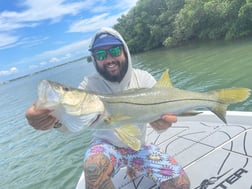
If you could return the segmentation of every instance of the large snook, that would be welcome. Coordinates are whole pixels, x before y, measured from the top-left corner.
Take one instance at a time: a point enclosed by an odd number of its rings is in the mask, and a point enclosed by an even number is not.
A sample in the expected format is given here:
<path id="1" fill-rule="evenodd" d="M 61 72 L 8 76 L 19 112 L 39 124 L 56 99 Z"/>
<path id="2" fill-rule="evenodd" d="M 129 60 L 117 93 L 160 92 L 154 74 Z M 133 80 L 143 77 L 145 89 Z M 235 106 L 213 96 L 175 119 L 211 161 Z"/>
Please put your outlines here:
<path id="1" fill-rule="evenodd" d="M 188 91 L 179 89 L 172 86 L 169 76 L 168 71 L 165 71 L 156 85 L 152 88 L 131 89 L 118 94 L 106 95 L 101 95 L 90 93 L 86 91 L 72 88 L 50 81 L 44 80 L 40 82 L 38 89 L 38 99 L 37 108 L 46 108 L 54 110 L 54 114 L 70 131 L 76 131 L 82 128 L 93 129 L 113 129 L 121 140 L 131 148 L 138 151 L 141 145 L 137 138 L 141 133 L 137 126 L 137 123 L 148 123 L 153 121 L 159 119 L 161 115 L 169 113 L 170 114 L 181 115 L 188 111 L 195 110 L 202 108 L 207 108 L 217 115 L 222 121 L 226 123 L 225 117 L 228 104 L 241 102 L 247 99 L 250 94 L 250 89 L 246 88 L 235 88 L 223 89 L 201 93 Z"/>

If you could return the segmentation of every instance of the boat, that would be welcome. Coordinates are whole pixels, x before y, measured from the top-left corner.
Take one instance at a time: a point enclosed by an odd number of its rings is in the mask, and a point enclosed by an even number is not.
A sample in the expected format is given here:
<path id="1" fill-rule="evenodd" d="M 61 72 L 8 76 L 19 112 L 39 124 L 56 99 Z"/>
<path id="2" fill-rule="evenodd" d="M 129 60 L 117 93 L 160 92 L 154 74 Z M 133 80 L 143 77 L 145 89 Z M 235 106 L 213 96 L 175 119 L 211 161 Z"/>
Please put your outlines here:
<path id="1" fill-rule="evenodd" d="M 202 113 L 196 116 L 186 117 L 179 117 L 177 123 L 173 124 L 171 128 L 160 134 L 151 128 L 147 128 L 147 142 L 156 144 L 169 154 L 173 156 L 184 169 L 190 178 L 191 188 L 196 189 L 205 189 L 209 188 L 220 189 L 252 189 L 252 146 L 252 112 L 236 111 L 228 111 L 226 116 L 227 124 L 226 124 L 221 121 L 210 111 L 203 111 Z M 126 168 L 122 168 L 112 179 L 117 189 L 158 189 L 157 185 L 150 179 L 142 175 L 137 175 L 135 179 L 130 179 L 126 173 Z M 75 189 L 85 189 L 85 183 L 84 174 L 83 172 Z"/>

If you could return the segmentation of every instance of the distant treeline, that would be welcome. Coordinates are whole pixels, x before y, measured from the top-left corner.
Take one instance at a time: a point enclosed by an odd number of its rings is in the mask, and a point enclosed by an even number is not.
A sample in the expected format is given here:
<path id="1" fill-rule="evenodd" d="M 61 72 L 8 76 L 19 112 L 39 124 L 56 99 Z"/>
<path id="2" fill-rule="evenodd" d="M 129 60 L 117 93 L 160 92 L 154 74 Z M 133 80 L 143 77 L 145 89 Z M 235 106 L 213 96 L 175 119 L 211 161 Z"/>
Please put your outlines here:
<path id="1" fill-rule="evenodd" d="M 248 36 L 252 34 L 252 0 L 139 0 L 136 5 L 129 11 L 127 15 L 123 15 L 118 19 L 118 23 L 113 27 L 120 32 L 125 39 L 132 53 L 142 52 L 164 46 L 167 47 L 171 47 L 179 45 L 192 40 L 212 40 L 221 39 L 230 40 Z"/>

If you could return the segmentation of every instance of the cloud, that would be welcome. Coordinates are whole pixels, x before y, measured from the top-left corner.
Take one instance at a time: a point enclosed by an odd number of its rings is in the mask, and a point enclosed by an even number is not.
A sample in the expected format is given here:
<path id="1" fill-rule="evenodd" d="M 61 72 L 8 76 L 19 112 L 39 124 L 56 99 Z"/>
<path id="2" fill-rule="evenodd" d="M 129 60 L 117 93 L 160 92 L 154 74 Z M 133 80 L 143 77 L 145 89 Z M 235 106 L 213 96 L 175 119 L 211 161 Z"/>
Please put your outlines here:
<path id="1" fill-rule="evenodd" d="M 26 0 L 22 2 L 24 3 L 18 4 L 25 8 L 24 11 L 6 11 L 0 12 L 0 39 L 1 43 L 0 45 L 0 49 L 12 47 L 19 44 L 16 44 L 21 35 L 16 31 L 19 29 L 28 28 L 26 27 L 32 28 L 37 26 L 43 23 L 42 21 L 48 20 L 52 23 L 59 22 L 64 16 L 69 15 L 75 15 L 79 13 L 86 5 L 85 3 L 90 1 L 82 1 L 67 3 L 63 0 L 53 0 L 55 1 L 47 0 L 40 1 L 32 0 Z"/>
<path id="2" fill-rule="evenodd" d="M 61 18 L 66 15 L 74 15 L 81 11 L 85 6 L 85 1 L 74 2 L 70 3 L 65 3 L 64 0 L 53 0 L 55 1 L 47 0 L 40 1 L 32 0 L 27 0 L 20 4 L 27 8 L 23 11 L 22 12 L 10 11 L 5 11 L 1 13 L 0 18 L 1 27 L 0 30 L 5 31 L 26 27 L 33 27 L 37 25 L 38 21 L 58 19 Z"/>
<path id="3" fill-rule="evenodd" d="M 5 76 L 13 74 L 18 72 L 18 69 L 15 67 L 13 67 L 8 70 L 0 70 L 0 76 Z"/>
<path id="4" fill-rule="evenodd" d="M 49 21 L 53 24 L 61 21 L 65 16 L 70 15 L 75 16 L 83 11 L 85 11 L 89 14 L 84 14 L 86 15 L 95 14 L 96 16 L 78 21 L 71 25 L 67 32 L 88 32 L 93 31 L 103 26 L 111 26 L 115 23 L 117 18 L 122 14 L 122 11 L 126 11 L 130 8 L 136 4 L 137 0 L 130 1 L 126 0 L 117 1 L 115 0 L 111 1 L 105 0 L 78 0 L 70 2 L 65 0 L 45 0 L 41 1 L 33 0 L 25 0 L 19 2 L 18 6 L 23 9 L 20 11 L 11 11 L 7 10 L 0 12 L 0 36 L 1 42 L 0 49 L 9 48 L 22 44 L 23 39 L 20 32 L 18 32 L 19 29 L 30 28 L 34 28 L 45 23 L 42 21 Z M 115 14 L 117 15 L 112 15 L 112 10 L 116 10 L 119 12 Z"/>
<path id="5" fill-rule="evenodd" d="M 95 16 L 80 20 L 77 21 L 70 25 L 70 26 L 67 32 L 89 32 L 94 31 L 104 26 L 110 27 L 117 23 L 117 19 L 123 14 L 126 14 L 130 8 L 131 8 L 136 4 L 137 0 L 127 1 L 129 0 L 123 0 L 119 1 L 115 1 L 115 2 L 108 5 L 105 3 L 108 1 L 103 1 L 104 5 L 103 6 L 101 1 L 99 4 L 101 6 L 95 6 L 90 9 L 91 12 L 96 13 Z M 111 14 L 112 10 L 122 10 L 115 14 L 116 13 Z"/>
<path id="6" fill-rule="evenodd" d="M 47 59 L 51 59 L 53 57 L 70 57 L 70 53 L 75 53 L 73 52 L 79 53 L 80 51 L 83 52 L 83 56 L 86 49 L 87 51 L 90 40 L 89 39 L 87 40 L 77 41 L 77 42 L 66 45 L 61 47 L 57 49 L 45 51 L 42 53 L 35 56 L 35 58 L 43 59 L 41 58 Z"/>
<path id="7" fill-rule="evenodd" d="M 51 38 L 50 44 L 55 44 L 54 38 L 52 37 L 57 30 L 50 32 L 48 24 L 54 25 L 53 24 L 64 21 L 64 27 L 60 28 L 64 30 L 59 30 L 62 36 L 66 30 L 63 29 L 69 26 L 67 24 L 71 23 L 67 31 L 68 35 L 65 39 L 69 39 L 69 36 L 74 35 L 72 33 L 76 32 L 85 34 L 80 34 L 83 40 L 79 41 L 51 50 L 44 51 L 33 56 L 24 53 L 18 60 L 19 61 L 12 60 L 12 69 L 0 71 L 0 75 L 6 75 L 17 72 L 26 72 L 25 69 L 29 68 L 34 70 L 38 69 L 38 70 L 52 65 L 49 64 L 59 64 L 69 60 L 84 56 L 88 53 L 87 49 L 90 41 L 90 32 L 96 31 L 103 26 L 111 26 L 115 24 L 120 16 L 128 11 L 138 1 L 136 0 L 129 1 L 127 0 L 116 1 L 118 0 L 73 0 L 69 1 L 65 0 L 45 0 L 41 1 L 33 0 L 24 0 L 22 1 L 18 1 L 16 11 L 8 10 L 0 12 L 0 50 L 9 48 L 8 51 L 11 52 L 11 47 L 27 47 L 27 49 L 42 43 L 43 43 Z M 37 52 L 45 48 L 35 49 L 34 47 L 33 53 Z M 63 40 L 62 44 L 65 44 L 67 40 Z M 56 48 L 53 45 L 49 48 Z M 36 29 L 42 29 L 41 31 Z"/>
<path id="8" fill-rule="evenodd" d="M 35 37 L 24 37 L 22 38 L 17 36 L 5 34 L 0 34 L 0 42 L 1 40 L 0 46 L 0 50 L 5 49 L 6 49 L 19 46 L 31 48 L 31 47 L 36 46 L 40 44 L 49 39 L 49 37 L 39 37 L 41 36 Z"/>
<path id="9" fill-rule="evenodd" d="M 121 13 L 117 15 L 110 15 L 107 13 L 103 13 L 105 14 L 98 15 L 91 18 L 81 20 L 76 22 L 71 25 L 68 31 L 69 32 L 88 32 L 96 30 L 104 26 L 112 26 L 116 23 L 117 19 L 121 14 Z"/>
<path id="10" fill-rule="evenodd" d="M 48 65 L 60 63 L 64 63 L 66 61 L 85 56 L 86 53 L 87 55 L 87 51 L 90 40 L 88 39 L 89 40 L 84 40 L 75 42 L 61 47 L 57 49 L 45 51 L 32 57 L 28 57 L 23 59 L 19 62 L 15 63 L 21 65 L 25 64 L 29 64 L 28 68 L 32 70 L 36 69 L 43 68 Z"/>
<path id="11" fill-rule="evenodd" d="M 55 57 L 54 57 L 50 59 L 49 62 L 50 63 L 55 63 L 60 62 L 60 59 Z"/>
<path id="12" fill-rule="evenodd" d="M 17 36 L 13 36 L 8 34 L 1 34 L 0 32 L 0 41 L 1 41 L 0 45 L 0 49 L 6 48 L 7 47 L 12 44 L 13 44 L 18 41 L 18 37 Z"/>

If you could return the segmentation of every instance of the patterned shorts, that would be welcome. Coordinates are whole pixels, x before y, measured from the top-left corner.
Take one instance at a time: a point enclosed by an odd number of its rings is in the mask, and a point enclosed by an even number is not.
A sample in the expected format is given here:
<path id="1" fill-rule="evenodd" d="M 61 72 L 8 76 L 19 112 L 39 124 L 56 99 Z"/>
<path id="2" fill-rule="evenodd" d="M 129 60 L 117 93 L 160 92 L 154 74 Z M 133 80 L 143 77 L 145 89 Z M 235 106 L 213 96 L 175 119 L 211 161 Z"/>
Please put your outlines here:
<path id="1" fill-rule="evenodd" d="M 153 144 L 146 145 L 142 145 L 141 149 L 139 151 L 135 151 L 129 148 L 123 148 L 117 147 L 105 141 L 97 141 L 89 148 L 85 154 L 84 161 L 85 161 L 87 157 L 94 154 L 101 153 L 107 156 L 111 161 L 114 167 L 114 175 L 118 172 L 120 168 L 124 167 L 128 167 L 146 176 L 151 178 L 155 182 L 159 184 L 162 182 L 175 178 L 181 175 L 185 174 L 185 173 L 181 166 L 177 163 L 175 159 L 169 155 L 161 151 L 159 147 Z"/>

